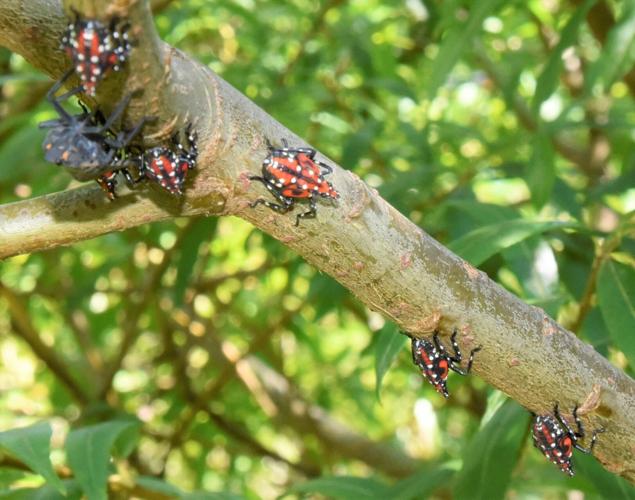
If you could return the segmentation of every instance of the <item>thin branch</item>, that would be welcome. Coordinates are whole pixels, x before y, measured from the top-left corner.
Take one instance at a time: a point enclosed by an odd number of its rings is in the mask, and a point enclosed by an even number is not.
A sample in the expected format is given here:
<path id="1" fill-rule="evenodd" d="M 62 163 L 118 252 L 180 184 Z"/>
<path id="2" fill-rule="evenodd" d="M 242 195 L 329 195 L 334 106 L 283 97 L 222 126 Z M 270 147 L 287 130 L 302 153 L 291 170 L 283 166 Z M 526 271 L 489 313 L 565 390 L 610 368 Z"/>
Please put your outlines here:
<path id="1" fill-rule="evenodd" d="M 142 315 L 153 301 L 157 300 L 156 292 L 161 280 L 171 261 L 171 255 L 179 248 L 179 244 L 192 228 L 193 219 L 180 232 L 174 246 L 164 254 L 160 263 L 150 268 L 141 289 L 136 293 L 131 294 L 131 297 L 137 297 L 137 300 L 129 300 L 122 326 L 123 338 L 117 354 L 108 367 L 104 374 L 101 387 L 99 392 L 100 398 L 104 398 L 111 388 L 115 375 L 121 368 L 126 356 L 139 335 L 138 322 Z"/>
<path id="2" fill-rule="evenodd" d="M 615 25 L 615 19 L 608 5 L 605 1 L 599 1 L 592 6 L 587 15 L 587 21 L 595 37 L 601 44 L 605 43 L 609 32 Z M 623 76 L 623 80 L 626 84 L 632 97 L 635 98 L 635 67 Z M 571 0 L 572 4 L 579 6 L 583 4 L 583 0 Z"/>
<path id="3" fill-rule="evenodd" d="M 226 357 L 221 354 L 220 349 L 215 349 L 220 366 L 218 374 L 206 384 L 204 388 L 182 413 L 174 426 L 174 430 L 170 439 L 170 447 L 174 447 L 184 439 L 197 412 L 206 408 L 208 404 L 218 396 L 227 383 L 235 377 L 235 365 L 228 362 Z M 244 356 L 260 351 L 269 341 L 275 332 L 279 330 L 280 326 L 285 323 L 296 314 L 299 308 L 287 311 L 274 325 L 269 325 L 253 337 L 254 341 L 249 343 L 249 347 Z M 164 315 L 157 311 L 157 318 L 175 327 L 173 318 Z M 207 338 L 211 338 L 216 328 L 209 319 L 206 324 Z M 170 345 L 173 340 L 165 338 L 166 345 Z"/>
<path id="4" fill-rule="evenodd" d="M 304 35 L 297 51 L 289 60 L 285 67 L 281 72 L 276 82 L 276 87 L 283 87 L 288 85 L 289 76 L 293 73 L 293 69 L 298 62 L 305 56 L 308 44 L 316 39 L 317 36 L 324 25 L 326 15 L 329 10 L 342 4 L 344 0 L 328 0 L 322 3 L 318 12 L 311 16 L 312 24 L 308 31 Z"/>
<path id="5" fill-rule="evenodd" d="M 554 134 L 551 141 L 557 152 L 565 158 L 579 166 L 585 171 L 589 170 L 590 153 L 579 148 L 568 140 L 561 134 Z M 506 77 L 495 62 L 490 59 L 483 48 L 477 43 L 473 49 L 475 57 L 483 69 L 496 84 L 497 88 L 504 88 L 506 85 L 505 81 Z M 538 124 L 535 119 L 530 109 L 519 95 L 514 94 L 510 104 L 517 117 L 520 124 L 530 131 L 534 131 L 538 128 Z"/>
<path id="6" fill-rule="evenodd" d="M 579 305 L 578 312 L 570 327 L 571 331 L 577 334 L 591 308 L 596 289 L 598 275 L 602 265 L 610 256 L 610 255 L 619 245 L 621 241 L 621 236 L 619 234 L 607 240 L 598 242 L 596 246 L 596 250 L 594 259 L 592 263 L 588 278 Z"/>
<path id="7" fill-rule="evenodd" d="M 440 329 L 447 333 L 457 326 L 462 330 L 461 347 L 483 345 L 473 372 L 535 412 L 549 412 L 556 400 L 568 408 L 585 401 L 595 385 L 600 387 L 600 400 L 596 409 L 584 417 L 588 426 L 607 428 L 593 453 L 608 469 L 635 482 L 635 422 L 632 417 L 635 406 L 635 382 L 539 309 L 527 305 L 438 243 L 387 203 L 351 172 L 335 167 L 331 180 L 342 195 L 337 208 L 321 204 L 317 218 L 294 227 L 294 217 L 277 215 L 263 207 L 251 210 L 248 203 L 264 193 L 260 186 L 250 185 L 247 175 L 258 172 L 267 150 L 264 137 L 285 137 L 293 146 L 305 144 L 212 72 L 159 40 L 146 2 L 140 1 L 129 4 L 128 16 L 138 40 L 128 66 L 136 69 L 109 78 L 98 98 L 100 106 L 108 107 L 116 96 L 143 87 L 143 95 L 132 100 L 128 119 L 133 121 L 146 114 L 157 115 L 157 124 L 146 132 L 162 138 L 191 119 L 199 133 L 201 154 L 196 174 L 188 182 L 186 195 L 182 202 L 149 188 L 109 204 L 95 188 L 89 187 L 0 207 L 0 256 L 40 250 L 179 215 L 228 214 L 240 216 L 283 242 L 320 270 L 331 275 L 367 305 L 416 335 L 426 335 L 441 316 Z M 6 0 L 0 4 L 0 43 L 23 55 L 33 65 L 59 77 L 66 63 L 57 43 L 66 21 L 58 3 L 51 0 Z M 572 148 L 570 152 L 580 159 L 586 152 Z"/>
<path id="8" fill-rule="evenodd" d="M 187 373 L 187 360 L 183 350 L 176 345 L 170 332 L 162 328 L 166 350 L 169 354 L 175 370 L 175 374 L 180 382 L 177 387 L 188 403 L 188 407 L 196 409 L 189 412 L 194 416 L 200 411 L 205 412 L 214 424 L 236 440 L 252 453 L 262 456 L 267 456 L 283 463 L 309 477 L 319 476 L 319 470 L 314 466 L 300 462 L 296 463 L 283 457 L 273 450 L 266 447 L 256 440 L 241 423 L 231 421 L 224 415 L 211 409 L 209 406 L 211 399 L 202 397 L 193 388 Z M 170 450 L 174 449 L 176 432 L 170 438 Z"/>
<path id="9" fill-rule="evenodd" d="M 311 434 L 317 437 L 320 443 L 331 453 L 361 461 L 393 477 L 406 477 L 420 469 L 423 463 L 413 458 L 400 449 L 388 443 L 375 442 L 358 433 L 332 416 L 326 409 L 306 401 L 292 385 L 290 381 L 254 356 L 249 356 L 236 363 L 236 371 L 241 380 L 257 399 L 267 399 L 266 407 L 275 408 L 273 416 L 302 435 Z"/>
<path id="10" fill-rule="evenodd" d="M 242 281 L 247 277 L 260 274 L 270 269 L 274 264 L 274 262 L 270 260 L 266 260 L 256 268 L 243 270 L 232 273 L 226 273 L 211 277 L 198 279 L 193 286 L 198 292 L 203 292 L 208 293 L 212 292 L 220 285 L 229 279 L 237 279 Z"/>
<path id="11" fill-rule="evenodd" d="M 64 385 L 78 402 L 85 404 L 89 402 L 93 398 L 75 379 L 68 369 L 68 363 L 59 356 L 55 350 L 47 345 L 41 340 L 38 332 L 32 322 L 29 313 L 22 297 L 0 282 L 0 297 L 4 298 L 7 302 L 13 325 L 15 331 L 29 346 L 36 355 L 48 368 Z"/>

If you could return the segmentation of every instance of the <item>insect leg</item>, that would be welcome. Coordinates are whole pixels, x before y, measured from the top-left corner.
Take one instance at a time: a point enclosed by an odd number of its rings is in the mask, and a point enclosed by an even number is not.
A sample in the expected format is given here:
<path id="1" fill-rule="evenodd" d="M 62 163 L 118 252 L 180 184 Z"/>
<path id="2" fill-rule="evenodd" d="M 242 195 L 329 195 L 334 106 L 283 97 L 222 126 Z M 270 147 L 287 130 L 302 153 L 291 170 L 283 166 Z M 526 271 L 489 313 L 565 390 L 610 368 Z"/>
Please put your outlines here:
<path id="1" fill-rule="evenodd" d="M 309 205 L 310 207 L 308 211 L 301 213 L 296 216 L 296 221 L 295 226 L 298 227 L 301 218 L 302 219 L 315 218 L 317 210 L 316 199 L 313 195 L 309 198 Z"/>

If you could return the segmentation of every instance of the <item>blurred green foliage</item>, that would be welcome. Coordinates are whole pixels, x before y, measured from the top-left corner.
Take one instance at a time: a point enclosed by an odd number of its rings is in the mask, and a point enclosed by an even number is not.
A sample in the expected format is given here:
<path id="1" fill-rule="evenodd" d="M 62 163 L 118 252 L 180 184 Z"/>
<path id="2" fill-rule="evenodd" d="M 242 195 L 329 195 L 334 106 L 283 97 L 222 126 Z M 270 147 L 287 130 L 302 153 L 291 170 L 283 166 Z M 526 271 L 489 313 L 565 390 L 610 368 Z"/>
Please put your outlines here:
<path id="1" fill-rule="evenodd" d="M 532 448 L 528 435 L 529 414 L 475 377 L 450 377 L 451 399 L 445 402 L 412 367 L 405 339 L 330 278 L 319 273 L 275 241 L 237 218 L 168 221 L 0 263 L 0 430 L 0 483 L 7 498 L 81 497 L 106 498 L 106 476 L 111 498 L 269 498 L 318 494 L 331 498 L 569 498 L 574 490 L 589 498 L 633 498 L 630 485 L 606 472 L 592 457 L 574 457 L 580 473 L 569 480 Z M 635 110 L 635 9 L 630 2 L 378 1 L 158 1 L 157 26 L 166 40 L 212 68 L 286 126 L 377 189 L 395 207 L 524 300 L 541 307 L 631 375 L 635 364 L 634 308 Z M 0 53 L 0 200 L 5 203 L 64 189 L 72 181 L 61 169 L 43 162 L 37 123 L 52 116 L 42 97 L 50 84 L 20 58 L 2 49 Z M 612 17 L 590 27 L 586 17 L 590 8 L 604 8 Z M 342 424 L 338 440 L 327 439 L 329 418 Z M 403 461 L 381 461 L 382 450 L 399 454 Z"/>

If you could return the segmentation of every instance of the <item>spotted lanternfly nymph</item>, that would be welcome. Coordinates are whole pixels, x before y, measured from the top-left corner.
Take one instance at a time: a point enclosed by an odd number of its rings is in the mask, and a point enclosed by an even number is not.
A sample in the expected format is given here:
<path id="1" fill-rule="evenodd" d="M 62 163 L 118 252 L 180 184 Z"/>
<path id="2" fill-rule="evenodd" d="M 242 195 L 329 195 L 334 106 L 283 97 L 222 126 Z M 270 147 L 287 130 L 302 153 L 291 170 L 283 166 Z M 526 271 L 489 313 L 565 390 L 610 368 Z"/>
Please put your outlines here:
<path id="1" fill-rule="evenodd" d="M 559 467 L 561 471 L 571 476 L 575 476 L 572 461 L 573 447 L 584 453 L 590 454 L 595 446 L 598 433 L 605 432 L 602 428 L 593 431 L 590 445 L 588 449 L 579 445 L 577 440 L 585 438 L 585 432 L 582 423 L 577 414 L 578 407 L 574 406 L 573 415 L 578 431 L 573 430 L 567 421 L 559 412 L 557 402 L 554 409 L 554 415 L 534 415 L 532 426 L 532 433 L 534 444 L 545 456 L 549 460 Z"/>
<path id="2" fill-rule="evenodd" d="M 189 124 L 184 131 L 188 142 L 187 148 L 180 142 L 178 133 L 171 138 L 171 147 L 159 146 L 144 151 L 141 156 L 141 165 L 139 171 L 141 178 L 147 178 L 154 181 L 173 195 L 181 195 L 187 172 L 195 168 L 198 154 L 197 143 L 197 135 Z"/>
<path id="3" fill-rule="evenodd" d="M 467 367 L 464 371 L 460 366 L 462 358 L 460 349 L 455 339 L 458 333 L 456 328 L 451 337 L 451 341 L 455 356 L 449 355 L 444 347 L 439 340 L 439 332 L 435 331 L 433 337 L 433 342 L 424 339 L 416 338 L 405 332 L 411 339 L 411 343 L 413 362 L 421 369 L 422 373 L 438 392 L 442 394 L 447 398 L 449 395 L 446 383 L 450 369 L 462 375 L 466 375 L 470 372 L 473 362 L 473 358 L 475 353 L 481 350 L 481 347 L 477 347 L 470 352 Z"/>
<path id="4" fill-rule="evenodd" d="M 260 181 L 270 191 L 280 204 L 273 203 L 261 198 L 249 204 L 252 208 L 262 204 L 279 213 L 283 214 L 293 209 L 296 200 L 307 200 L 309 204 L 309 210 L 297 215 L 295 226 L 299 225 L 300 219 L 315 218 L 317 210 L 317 198 L 321 197 L 337 201 L 339 195 L 330 182 L 325 180 L 324 175 L 332 173 L 332 167 L 319 161 L 315 160 L 316 150 L 309 148 L 289 148 L 287 142 L 283 139 L 284 148 L 275 148 L 267 140 L 269 152 L 262 165 L 262 176 L 249 176 L 250 180 Z"/>
<path id="5" fill-rule="evenodd" d="M 72 61 L 73 66 L 82 83 L 83 89 L 90 97 L 95 95 L 97 85 L 110 70 L 119 71 L 129 55 L 131 48 L 127 32 L 130 25 L 113 17 L 107 25 L 96 19 L 81 19 L 79 14 L 75 12 L 76 20 L 69 25 L 62 39 L 61 46 Z"/>
<path id="6" fill-rule="evenodd" d="M 143 119 L 129 131 L 114 132 L 112 127 L 121 117 L 132 95 L 125 96 L 106 119 L 99 111 L 91 112 L 84 107 L 81 114 L 73 115 L 66 111 L 62 105 L 65 100 L 81 91 L 82 87 L 77 87 L 58 97 L 55 95 L 73 72 L 70 68 L 59 81 L 54 84 L 47 94 L 47 99 L 57 111 L 59 118 L 40 123 L 38 127 L 49 129 L 42 145 L 47 161 L 62 166 L 78 181 L 97 180 L 112 200 L 115 196 L 114 191 L 115 182 L 113 172 L 137 165 L 126 152 L 128 145 L 142 129 L 147 119 Z"/>

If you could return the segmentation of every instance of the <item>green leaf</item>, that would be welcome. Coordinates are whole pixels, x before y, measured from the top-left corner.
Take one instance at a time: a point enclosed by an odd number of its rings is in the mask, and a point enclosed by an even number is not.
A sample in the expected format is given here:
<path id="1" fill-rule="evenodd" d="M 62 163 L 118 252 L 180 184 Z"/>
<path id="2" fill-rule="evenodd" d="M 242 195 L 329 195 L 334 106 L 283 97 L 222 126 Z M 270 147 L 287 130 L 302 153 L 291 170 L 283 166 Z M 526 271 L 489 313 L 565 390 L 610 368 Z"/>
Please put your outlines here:
<path id="1" fill-rule="evenodd" d="M 5 500 L 80 500 L 82 496 L 82 492 L 75 480 L 64 480 L 63 484 L 67 492 L 63 495 L 57 490 L 47 484 L 38 488 L 18 488 L 7 491 L 0 491 L 0 499 Z"/>
<path id="2" fill-rule="evenodd" d="M 445 466 L 432 467 L 428 465 L 406 478 L 399 481 L 389 488 L 385 497 L 394 500 L 417 500 L 429 497 L 436 490 L 441 486 L 449 482 L 455 472 Z"/>
<path id="3" fill-rule="evenodd" d="M 193 492 L 191 493 L 186 493 L 182 494 L 177 498 L 185 500 L 244 500 L 244 496 L 239 495 L 229 492 Z"/>
<path id="4" fill-rule="evenodd" d="M 294 486 L 286 492 L 284 496 L 294 493 L 309 493 L 320 494 L 333 499 L 350 500 L 384 498 L 388 498 L 386 495 L 388 489 L 385 484 L 371 478 L 364 478 L 348 476 L 336 476 L 334 477 L 326 477 L 308 481 Z"/>
<path id="5" fill-rule="evenodd" d="M 174 285 L 172 289 L 173 300 L 176 307 L 182 307 L 185 291 L 190 281 L 193 269 L 197 259 L 200 247 L 203 243 L 212 239 L 216 229 L 218 218 L 210 218 L 203 217 L 195 219 L 187 229 L 186 233 L 181 242 L 180 250 L 177 267 L 177 274 Z"/>
<path id="6" fill-rule="evenodd" d="M 64 485 L 56 474 L 50 460 L 50 442 L 52 431 L 49 423 L 43 422 L 31 426 L 7 431 L 0 433 L 0 447 L 28 466 L 32 471 L 43 476 L 46 481 L 60 493 L 65 493 Z"/>
<path id="7" fill-rule="evenodd" d="M 475 266 L 480 264 L 503 249 L 508 248 L 534 235 L 554 229 L 575 228 L 579 224 L 557 221 L 533 221 L 518 219 L 479 228 L 459 238 L 448 245 L 451 250 Z"/>
<path id="8" fill-rule="evenodd" d="M 404 336 L 398 333 L 398 327 L 393 323 L 390 322 L 385 324 L 383 328 L 376 333 L 377 339 L 375 349 L 376 397 L 380 401 L 380 391 L 383 378 L 386 373 L 399 353 L 403 349 L 404 341 Z"/>
<path id="9" fill-rule="evenodd" d="M 598 276 L 598 297 L 599 307 L 614 343 L 627 357 L 631 366 L 635 366 L 635 270 L 629 266 L 609 260 L 603 263 Z"/>
<path id="10" fill-rule="evenodd" d="M 28 166 L 31 164 L 37 164 L 42 154 L 40 147 L 38 145 L 42 140 L 43 136 L 41 131 L 33 123 L 23 120 L 20 116 L 14 120 L 16 125 L 20 124 L 24 121 L 24 125 L 14 131 L 8 138 L 4 138 L 0 143 L 0 165 L 15 165 Z M 4 168 L 0 173 L 0 180 L 12 180 L 15 175 L 21 172 L 21 168 Z"/>
<path id="11" fill-rule="evenodd" d="M 635 487 L 627 481 L 607 471 L 601 465 L 592 455 L 586 455 L 582 453 L 576 453 L 574 463 L 576 474 L 582 476 L 590 482 L 597 491 L 599 497 L 608 499 L 635 500 Z"/>
<path id="12" fill-rule="evenodd" d="M 532 158 L 528 164 L 525 178 L 531 193 L 532 201 L 533 206 L 538 210 L 542 208 L 549 200 L 554 188 L 556 177 L 554 159 L 555 155 L 549 132 L 545 130 L 540 130 L 534 136 L 534 141 L 532 151 Z"/>
<path id="13" fill-rule="evenodd" d="M 66 443 L 67 458 L 68 462 L 84 492 L 89 500 L 107 500 L 107 483 L 110 452 L 119 435 L 138 423 L 132 421 L 111 421 L 74 430 L 69 433 Z"/>
<path id="14" fill-rule="evenodd" d="M 136 484 L 146 489 L 171 497 L 186 500 L 241 500 L 245 497 L 229 492 L 191 492 L 185 493 L 175 486 L 155 477 L 147 476 L 140 476 L 135 479 Z"/>
<path id="15" fill-rule="evenodd" d="M 483 499 L 492 500 L 504 497 L 523 442 L 528 424 L 529 413 L 512 400 L 507 400 L 471 441 L 463 453 L 463 468 L 457 475 L 453 498 L 474 500 Z"/>
<path id="16" fill-rule="evenodd" d="M 601 89 L 605 90 L 630 70 L 635 62 L 635 2 L 623 2 L 623 14 L 620 20 L 614 24 L 608 34 L 599 57 L 589 68 L 585 76 L 585 94 L 593 91 L 595 85 L 599 85 Z"/>
<path id="17" fill-rule="evenodd" d="M 538 113 L 540 106 L 555 90 L 559 84 L 562 65 L 562 55 L 565 50 L 576 43 L 577 38 L 580 25 L 584 23 L 587 13 L 598 0 L 586 0 L 584 4 L 577 8 L 577 9 L 561 32 L 559 41 L 552 51 L 546 64 L 537 80 L 536 89 L 532 103 L 532 109 L 535 115 Z"/>
<path id="18" fill-rule="evenodd" d="M 138 476 L 135 480 L 136 484 L 137 484 L 145 489 L 164 494 L 165 495 L 176 497 L 181 497 L 184 493 L 180 489 L 175 486 L 168 483 L 158 478 L 150 476 Z"/>
<path id="19" fill-rule="evenodd" d="M 493 14 L 502 2 L 502 0 L 483 0 L 471 3 L 471 9 L 466 23 L 454 23 L 448 28 L 447 33 L 440 45 L 438 53 L 433 62 L 434 68 L 427 86 L 427 91 L 430 98 L 434 97 L 439 87 L 444 84 L 448 75 L 459 59 L 462 53 L 468 50 L 471 45 L 471 40 L 480 32 L 484 19 Z"/>

